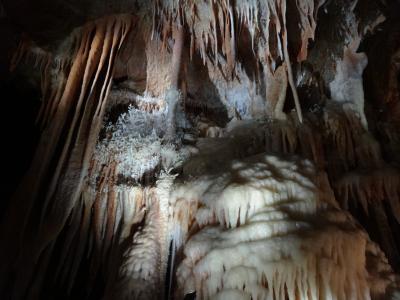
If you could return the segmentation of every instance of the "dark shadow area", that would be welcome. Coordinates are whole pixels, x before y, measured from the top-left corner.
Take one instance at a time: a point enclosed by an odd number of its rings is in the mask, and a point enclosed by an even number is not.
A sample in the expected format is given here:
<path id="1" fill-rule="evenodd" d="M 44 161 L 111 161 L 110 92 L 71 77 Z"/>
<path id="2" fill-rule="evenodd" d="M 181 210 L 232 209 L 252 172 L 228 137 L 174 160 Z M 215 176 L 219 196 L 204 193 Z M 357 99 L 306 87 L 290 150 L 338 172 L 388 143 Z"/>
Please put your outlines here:
<path id="1" fill-rule="evenodd" d="M 8 200 L 17 187 L 22 177 L 29 167 L 39 138 L 39 130 L 35 125 L 35 121 L 40 105 L 40 91 L 35 87 L 29 83 L 29 78 L 21 74 L 13 73 L 0 82 L 0 93 L 2 100 L 2 116 L 0 126 L 2 132 L 3 172 L 2 188 L 3 194 L 0 206 L 0 218 L 2 217 L 8 204 Z"/>

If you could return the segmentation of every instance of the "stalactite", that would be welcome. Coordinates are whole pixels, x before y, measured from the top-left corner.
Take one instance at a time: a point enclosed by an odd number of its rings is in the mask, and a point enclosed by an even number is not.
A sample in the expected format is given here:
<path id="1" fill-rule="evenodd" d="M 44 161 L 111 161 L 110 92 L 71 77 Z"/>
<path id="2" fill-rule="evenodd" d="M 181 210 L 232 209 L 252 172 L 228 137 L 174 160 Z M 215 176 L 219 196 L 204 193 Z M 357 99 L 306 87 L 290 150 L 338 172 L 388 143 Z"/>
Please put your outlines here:
<path id="1" fill-rule="evenodd" d="M 354 172 L 350 173 L 338 181 L 336 187 L 340 196 L 339 199 L 343 202 L 342 204 L 344 208 L 348 208 L 349 204 L 349 201 L 360 201 L 363 209 L 367 215 L 370 211 L 369 206 L 375 203 L 388 200 L 393 214 L 400 224 L 400 207 L 398 199 L 400 194 L 399 185 L 400 175 L 396 169 L 390 168 L 379 169 L 369 173 Z"/>
<path id="2" fill-rule="evenodd" d="M 288 81 L 291 88 L 293 97 L 294 99 L 296 110 L 300 123 L 304 122 L 303 121 L 302 112 L 299 98 L 294 81 L 293 76 L 292 68 L 289 55 L 288 48 L 288 41 L 286 23 L 286 2 L 282 0 L 281 15 L 283 19 L 283 26 L 281 36 L 282 34 L 282 40 L 284 56 L 284 59 L 286 63 L 287 72 L 288 76 Z"/>
<path id="3" fill-rule="evenodd" d="M 375 219 L 379 228 L 379 237 L 383 245 L 384 250 L 393 264 L 398 265 L 399 250 L 394 238 L 398 233 L 395 228 L 391 229 L 388 222 L 388 217 L 384 207 L 386 205 L 390 207 L 390 212 L 400 225 L 400 194 L 399 185 L 400 175 L 397 169 L 389 168 L 385 168 L 372 171 L 368 173 L 356 172 L 352 172 L 347 174 L 337 182 L 334 186 L 342 207 L 348 209 L 350 205 L 353 207 L 361 206 L 367 216 L 369 216 L 370 220 Z"/>
<path id="4" fill-rule="evenodd" d="M 268 61 L 267 57 L 274 61 L 268 50 L 269 34 L 269 24 L 275 22 L 276 24 L 276 32 L 277 36 L 286 31 L 286 5 L 284 1 L 269 0 L 266 8 L 258 1 L 251 1 L 239 2 L 234 5 L 229 0 L 204 2 L 190 1 L 184 4 L 176 0 L 171 1 L 159 2 L 157 4 L 161 20 L 168 20 L 163 24 L 169 24 L 171 20 L 174 22 L 179 18 L 181 10 L 176 8 L 182 8 L 184 19 L 189 27 L 192 34 L 192 40 L 198 50 L 205 63 L 208 46 L 212 44 L 211 49 L 215 58 L 213 63 L 218 64 L 218 51 L 226 56 L 227 72 L 227 77 L 235 69 L 237 41 L 235 31 L 239 21 L 240 23 L 248 28 L 251 35 L 252 44 L 254 48 L 258 49 L 258 46 L 267 47 L 266 51 L 257 51 L 258 59 Z M 315 4 L 305 0 L 301 0 L 296 3 L 300 19 L 300 28 L 302 40 L 302 47 L 298 54 L 299 60 L 304 60 L 307 55 L 306 49 L 309 39 L 313 39 L 316 26 L 316 13 L 324 1 L 317 1 Z M 255 39 L 256 31 L 260 31 L 262 27 L 262 38 Z M 261 22 L 262 19 L 267 20 L 266 25 Z M 278 43 L 283 44 L 285 37 L 281 42 L 278 37 Z M 281 50 L 281 58 L 285 58 Z M 218 35 L 217 28 L 221 29 Z M 283 24 L 280 24 L 280 20 L 283 20 Z M 219 35 L 221 39 L 221 43 L 219 43 Z M 221 46 L 221 50 L 217 49 Z"/>
<path id="5" fill-rule="evenodd" d="M 356 53 L 358 47 L 360 42 L 359 39 L 355 39 L 349 46 L 344 48 L 343 60 L 337 63 L 337 69 L 335 79 L 330 84 L 330 88 L 333 101 L 334 100 L 348 106 L 355 111 L 358 115 L 364 128 L 368 130 L 368 126 L 364 110 L 364 93 L 362 79 L 362 73 L 367 64 L 367 56 L 363 53 Z"/>
<path id="6" fill-rule="evenodd" d="M 301 48 L 297 56 L 297 60 L 298 62 L 302 61 L 306 59 L 308 55 L 308 48 L 309 40 L 314 40 L 315 36 L 315 32 L 317 24 L 317 15 L 319 8 L 327 1 L 323 0 L 319 1 L 315 2 L 316 1 L 309 1 L 302 0 L 296 1 L 296 5 L 300 16 L 300 25 L 302 29 L 301 44 Z"/>

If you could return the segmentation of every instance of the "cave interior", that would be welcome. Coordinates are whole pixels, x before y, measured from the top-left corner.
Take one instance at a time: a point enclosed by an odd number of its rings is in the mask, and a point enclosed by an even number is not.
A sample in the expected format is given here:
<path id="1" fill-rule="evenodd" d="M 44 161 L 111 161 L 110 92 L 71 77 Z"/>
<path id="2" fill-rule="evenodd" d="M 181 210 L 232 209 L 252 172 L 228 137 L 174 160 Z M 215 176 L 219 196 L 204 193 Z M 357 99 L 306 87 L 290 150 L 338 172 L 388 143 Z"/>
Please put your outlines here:
<path id="1" fill-rule="evenodd" d="M 3 105 L 1 123 L 5 163 L 0 206 L 0 299 L 180 299 L 329 300 L 400 299 L 400 0 L 0 0 L 0 93 Z"/>

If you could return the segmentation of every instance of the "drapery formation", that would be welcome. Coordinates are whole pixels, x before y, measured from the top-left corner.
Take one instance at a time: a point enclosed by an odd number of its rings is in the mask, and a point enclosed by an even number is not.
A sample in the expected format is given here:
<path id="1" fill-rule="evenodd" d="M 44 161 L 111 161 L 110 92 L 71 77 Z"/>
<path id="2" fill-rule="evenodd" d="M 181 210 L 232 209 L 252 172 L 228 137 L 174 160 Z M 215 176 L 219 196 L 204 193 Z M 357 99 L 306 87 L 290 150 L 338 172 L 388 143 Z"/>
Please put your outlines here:
<path id="1" fill-rule="evenodd" d="M 3 230 L 1 243 L 10 245 L 3 251 L 9 251 L 4 256 L 10 259 L 2 265 L 3 273 L 16 272 L 15 286 L 11 288 L 19 295 L 23 297 L 27 286 L 34 280 L 33 289 L 39 288 L 42 278 L 32 278 L 35 265 L 39 260 L 43 269 L 48 262 L 57 239 L 72 212 L 80 211 L 72 215 L 80 214 L 84 208 L 81 200 L 84 180 L 88 172 L 90 159 L 101 127 L 108 94 L 111 84 L 114 62 L 120 47 L 134 23 L 132 16 L 111 16 L 89 24 L 75 31 L 71 36 L 66 54 L 69 59 L 54 60 L 48 54 L 44 60 L 43 94 L 44 98 L 40 119 L 43 129 L 41 138 L 32 165 L 13 200 L 5 221 L 6 226 Z M 17 59 L 22 59 L 25 54 L 22 45 Z M 34 208 L 40 205 L 40 213 Z M 17 272 L 23 268 L 26 272 Z M 81 217 L 77 215 L 77 223 Z M 3 285 L 8 280 L 2 280 Z M 54 71 L 56 78 L 52 77 Z"/>
<path id="2" fill-rule="evenodd" d="M 15 299 L 44 297 L 126 299 L 181 299 L 194 292 L 199 299 L 377 299 L 395 296 L 400 284 L 392 269 L 400 270 L 400 185 L 399 158 L 398 109 L 392 109 L 388 118 L 378 122 L 365 113 L 363 76 L 368 60 L 366 54 L 357 52 L 368 29 L 372 31 L 385 18 L 377 14 L 363 23 L 356 19 L 358 1 L 254 0 L 242 1 L 222 0 L 135 1 L 135 10 L 124 2 L 132 13 L 106 16 L 75 29 L 55 50 L 46 51 L 27 40 L 21 43 L 11 63 L 12 68 L 24 62 L 38 67 L 42 75 L 42 106 L 37 120 L 42 134 L 31 166 L 12 200 L 2 225 L 0 240 L 2 257 L 0 294 Z M 327 19 L 332 28 L 322 28 L 318 36 L 317 15 L 324 4 L 324 12 L 343 6 Z M 400 107 L 394 91 L 378 104 Z M 396 85 L 395 75 L 391 74 L 391 88 Z M 312 93 L 319 101 L 310 101 Z"/>

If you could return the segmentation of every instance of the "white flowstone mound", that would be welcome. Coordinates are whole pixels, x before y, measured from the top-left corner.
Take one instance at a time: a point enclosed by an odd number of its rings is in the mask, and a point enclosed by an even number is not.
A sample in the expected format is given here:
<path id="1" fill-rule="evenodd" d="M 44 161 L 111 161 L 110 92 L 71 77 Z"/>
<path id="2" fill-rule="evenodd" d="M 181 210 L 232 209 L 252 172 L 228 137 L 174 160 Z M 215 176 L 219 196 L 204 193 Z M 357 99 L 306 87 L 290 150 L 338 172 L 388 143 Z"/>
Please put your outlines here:
<path id="1" fill-rule="evenodd" d="M 173 197 L 177 203 L 185 202 L 193 207 L 193 203 L 197 202 L 198 209 L 194 219 L 199 227 L 198 232 L 186 235 L 188 228 L 180 228 L 179 239 L 183 244 L 186 236 L 190 236 L 184 247 L 184 258 L 177 270 L 177 282 L 181 297 L 185 294 L 196 292 L 196 299 L 364 299 L 371 299 L 371 295 L 382 295 L 389 284 L 393 282 L 393 276 L 375 283 L 379 275 L 370 276 L 367 266 L 367 256 L 371 249 L 369 238 L 365 233 L 348 214 L 338 209 L 328 186 L 321 184 L 321 178 L 310 162 L 296 158 L 284 159 L 263 154 L 238 161 L 233 161 L 230 168 L 203 175 L 176 189 Z M 176 224 L 187 224 L 191 217 L 185 214 L 185 209 L 181 209 Z M 385 259 L 375 258 L 381 265 L 380 270 L 390 269 Z"/>

